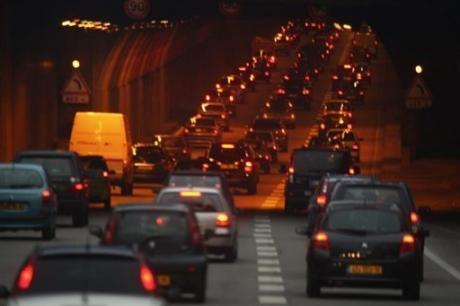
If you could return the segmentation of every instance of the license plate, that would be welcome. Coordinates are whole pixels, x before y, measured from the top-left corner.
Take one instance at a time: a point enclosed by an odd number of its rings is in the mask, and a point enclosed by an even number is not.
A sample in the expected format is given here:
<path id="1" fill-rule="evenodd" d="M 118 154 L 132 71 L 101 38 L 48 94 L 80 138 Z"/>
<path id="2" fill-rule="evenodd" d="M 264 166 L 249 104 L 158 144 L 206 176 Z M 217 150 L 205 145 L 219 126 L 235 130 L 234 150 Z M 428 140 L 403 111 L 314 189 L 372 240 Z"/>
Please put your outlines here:
<path id="1" fill-rule="evenodd" d="M 0 210 L 4 210 L 19 211 L 23 211 L 25 210 L 25 206 L 23 203 L 11 202 L 2 202 L 4 203 L 0 203 Z"/>
<path id="2" fill-rule="evenodd" d="M 238 167 L 235 165 L 230 164 L 230 165 L 223 164 L 219 167 L 223 170 L 230 170 L 235 169 Z"/>
<path id="3" fill-rule="evenodd" d="M 199 132 L 204 132 L 204 130 L 202 129 L 195 129 L 196 132 L 201 133 Z"/>
<path id="4" fill-rule="evenodd" d="M 137 165 L 138 169 L 143 170 L 153 170 L 154 168 L 154 166 L 152 165 L 146 165 L 144 166 L 138 166 Z"/>
<path id="5" fill-rule="evenodd" d="M 169 275 L 158 275 L 157 278 L 158 284 L 161 286 L 170 286 L 171 282 L 171 279 Z"/>
<path id="6" fill-rule="evenodd" d="M 348 266 L 348 272 L 349 274 L 358 275 L 382 275 L 383 273 L 383 267 L 380 265 L 357 265 L 353 264 Z"/>

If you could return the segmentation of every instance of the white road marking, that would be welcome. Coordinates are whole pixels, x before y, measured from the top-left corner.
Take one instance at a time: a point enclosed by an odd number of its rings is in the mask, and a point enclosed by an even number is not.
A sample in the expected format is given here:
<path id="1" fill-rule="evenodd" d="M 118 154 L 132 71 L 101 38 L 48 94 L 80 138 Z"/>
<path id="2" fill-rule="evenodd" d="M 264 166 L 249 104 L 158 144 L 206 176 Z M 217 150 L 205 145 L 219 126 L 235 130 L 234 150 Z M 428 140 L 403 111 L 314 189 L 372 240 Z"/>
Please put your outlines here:
<path id="1" fill-rule="evenodd" d="M 254 221 L 257 223 L 255 224 L 260 223 L 271 223 L 271 220 L 269 219 L 259 219 Z"/>
<path id="2" fill-rule="evenodd" d="M 278 259 L 258 259 L 257 261 L 258 265 L 280 265 L 280 263 Z"/>
<path id="3" fill-rule="evenodd" d="M 256 228 L 255 227 L 254 232 L 259 233 L 264 233 L 271 232 L 271 228 Z"/>
<path id="4" fill-rule="evenodd" d="M 281 273 L 281 268 L 279 267 L 262 266 L 261 266 L 258 266 L 258 272 L 261 273 Z"/>
<path id="5" fill-rule="evenodd" d="M 274 244 L 274 240 L 273 239 L 263 238 L 257 238 L 255 240 L 257 245 L 258 244 Z"/>
<path id="6" fill-rule="evenodd" d="M 262 251 L 264 252 L 260 251 L 262 252 L 257 252 L 257 256 L 260 257 L 278 257 L 278 253 L 276 252 L 268 252 Z"/>
<path id="7" fill-rule="evenodd" d="M 257 246 L 257 250 L 260 251 L 276 251 L 276 247 L 272 246 Z"/>
<path id="8" fill-rule="evenodd" d="M 283 283 L 283 278 L 280 276 L 269 276 L 262 275 L 258 276 L 258 282 L 261 283 Z"/>
<path id="9" fill-rule="evenodd" d="M 253 234 L 255 238 L 272 238 L 272 237 L 271 233 L 255 233 Z"/>
<path id="10" fill-rule="evenodd" d="M 284 285 L 280 285 L 264 284 L 259 284 L 259 291 L 266 292 L 281 292 L 285 291 L 285 289 Z"/>
<path id="11" fill-rule="evenodd" d="M 255 226 L 257 228 L 270 228 L 271 226 L 270 224 L 258 223 L 256 223 Z"/>
<path id="12" fill-rule="evenodd" d="M 446 272 L 456 279 L 456 280 L 460 281 L 460 271 L 450 264 L 441 258 L 427 247 L 425 247 L 424 251 L 424 255 L 434 262 Z"/>
<path id="13" fill-rule="evenodd" d="M 262 304 L 287 304 L 287 299 L 283 296 L 259 296 L 259 303 Z"/>

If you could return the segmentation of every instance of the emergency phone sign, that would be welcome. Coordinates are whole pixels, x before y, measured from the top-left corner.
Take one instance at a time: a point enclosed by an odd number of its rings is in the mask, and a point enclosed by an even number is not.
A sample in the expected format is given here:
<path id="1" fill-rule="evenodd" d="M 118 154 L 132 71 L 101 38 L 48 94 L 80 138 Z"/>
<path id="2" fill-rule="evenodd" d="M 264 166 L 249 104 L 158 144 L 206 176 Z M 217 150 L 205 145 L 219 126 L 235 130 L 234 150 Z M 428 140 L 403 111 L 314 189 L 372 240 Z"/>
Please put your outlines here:
<path id="1" fill-rule="evenodd" d="M 127 16 L 135 20 L 141 20 L 146 18 L 150 12 L 150 0 L 125 0 L 124 3 L 124 10 Z"/>

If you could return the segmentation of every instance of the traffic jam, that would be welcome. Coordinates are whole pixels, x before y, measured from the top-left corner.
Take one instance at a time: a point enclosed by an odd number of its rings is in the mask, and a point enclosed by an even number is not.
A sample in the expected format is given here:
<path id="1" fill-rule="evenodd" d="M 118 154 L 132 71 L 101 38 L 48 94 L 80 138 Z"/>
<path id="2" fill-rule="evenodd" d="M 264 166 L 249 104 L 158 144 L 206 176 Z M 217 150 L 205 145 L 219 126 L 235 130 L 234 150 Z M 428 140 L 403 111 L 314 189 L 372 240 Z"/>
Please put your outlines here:
<path id="1" fill-rule="evenodd" d="M 301 220 L 290 227 L 290 234 L 299 238 L 305 252 L 295 254 L 304 264 L 295 269 L 303 278 L 301 294 L 305 304 L 322 296 L 324 288 L 383 288 L 399 290 L 402 299 L 419 300 L 423 293 L 425 240 L 430 234 L 422 220 L 430 209 L 417 206 L 408 185 L 403 182 L 383 180 L 363 170 L 362 146 L 367 140 L 359 136 L 360 121 L 354 115 L 368 103 L 367 93 L 374 83 L 373 65 L 381 55 L 380 41 L 370 26 L 364 24 L 358 29 L 326 19 L 312 18 L 286 21 L 272 38 L 258 43 L 249 58 L 227 74 L 216 77 L 215 85 L 204 92 L 194 115 L 170 134 L 154 134 L 150 141 L 131 143 L 128 119 L 123 113 L 76 112 L 67 150 L 26 150 L 17 152 L 13 162 L 0 164 L 0 228 L 12 241 L 19 232 L 26 235 L 30 247 L 11 283 L 1 285 L 0 295 L 8 305 L 163 305 L 169 303 L 202 303 L 219 304 L 214 295 L 210 302 L 209 287 L 214 285 L 208 274 L 221 265 L 222 275 L 242 264 L 248 270 L 243 231 L 240 221 L 251 216 L 266 215 L 267 211 L 245 208 L 241 203 L 260 196 L 265 181 L 280 174 L 281 209 L 270 211 L 268 215 Z M 86 232 L 85 239 L 73 243 L 67 231 L 82 229 Z M 253 102 L 257 94 L 257 114 L 249 119 L 246 110 Z M 339 62 L 338 46 L 345 41 L 345 36 L 349 38 L 346 53 Z M 260 226 L 255 239 L 269 239 L 270 231 Z M 293 145 L 291 133 L 302 134 L 301 145 Z M 259 299 L 255 304 L 286 304 L 282 301 Z M 321 102 L 317 100 L 320 80 L 326 93 Z M 70 225 L 62 226 L 61 215 L 70 216 Z M 147 195 L 139 201 L 139 185 Z M 224 288 L 235 296 L 239 294 L 231 288 Z M 36 242 L 36 231 L 44 243 Z"/>

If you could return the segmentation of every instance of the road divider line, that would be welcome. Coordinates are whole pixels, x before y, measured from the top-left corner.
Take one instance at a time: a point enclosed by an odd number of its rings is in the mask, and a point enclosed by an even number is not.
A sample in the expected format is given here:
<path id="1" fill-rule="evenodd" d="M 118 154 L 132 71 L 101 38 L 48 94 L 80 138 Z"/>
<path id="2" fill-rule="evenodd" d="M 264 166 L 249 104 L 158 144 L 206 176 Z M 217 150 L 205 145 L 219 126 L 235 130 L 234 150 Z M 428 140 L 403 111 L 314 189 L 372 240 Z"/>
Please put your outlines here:
<path id="1" fill-rule="evenodd" d="M 254 237 L 257 238 L 272 238 L 271 233 L 254 233 Z"/>
<path id="2" fill-rule="evenodd" d="M 257 244 L 274 244 L 274 239 L 262 238 L 257 238 L 255 239 L 256 243 Z"/>
<path id="3" fill-rule="evenodd" d="M 281 273 L 281 269 L 280 267 L 270 266 L 258 266 L 258 272 L 261 273 Z"/>
<path id="4" fill-rule="evenodd" d="M 261 283 L 283 283 L 283 278 L 280 276 L 273 276 L 263 275 L 259 275 L 258 278 L 258 282 Z"/>
<path id="5" fill-rule="evenodd" d="M 259 296 L 259 303 L 262 304 L 287 304 L 287 299 L 283 296 Z"/>
<path id="6" fill-rule="evenodd" d="M 285 289 L 284 285 L 277 285 L 263 284 L 259 284 L 259 291 L 266 292 L 284 292 L 285 290 Z"/>
<path id="7" fill-rule="evenodd" d="M 278 259 L 258 259 L 257 261 L 258 265 L 280 265 L 280 263 Z"/>
<path id="8" fill-rule="evenodd" d="M 272 246 L 265 246 L 261 245 L 263 246 L 258 246 L 256 247 L 258 251 L 276 251 L 276 247 Z"/>
<path id="9" fill-rule="evenodd" d="M 260 257 L 278 257 L 278 253 L 276 252 L 271 252 L 259 251 L 261 252 L 257 252 L 257 256 Z"/>
<path id="10" fill-rule="evenodd" d="M 439 266 L 440 267 L 446 272 L 456 279 L 456 280 L 460 281 L 460 271 L 433 252 L 427 247 L 425 247 L 424 251 L 424 255 Z"/>

